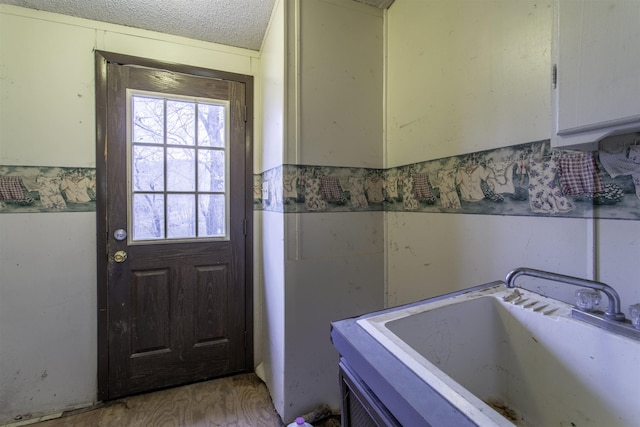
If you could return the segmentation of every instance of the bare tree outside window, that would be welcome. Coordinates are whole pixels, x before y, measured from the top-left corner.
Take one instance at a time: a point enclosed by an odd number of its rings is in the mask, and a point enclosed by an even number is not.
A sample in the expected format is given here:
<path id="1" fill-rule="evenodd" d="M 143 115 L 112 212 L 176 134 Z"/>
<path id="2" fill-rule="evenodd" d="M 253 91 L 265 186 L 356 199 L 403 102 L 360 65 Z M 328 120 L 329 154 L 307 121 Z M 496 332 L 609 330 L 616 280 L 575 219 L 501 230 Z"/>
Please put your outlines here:
<path id="1" fill-rule="evenodd" d="M 152 94 L 132 94 L 131 99 L 131 134 L 130 169 L 132 200 L 133 240 L 146 240 L 225 237 L 227 232 L 226 179 L 226 123 L 227 107 L 225 103 L 217 103 L 213 100 L 194 100 L 172 99 Z"/>

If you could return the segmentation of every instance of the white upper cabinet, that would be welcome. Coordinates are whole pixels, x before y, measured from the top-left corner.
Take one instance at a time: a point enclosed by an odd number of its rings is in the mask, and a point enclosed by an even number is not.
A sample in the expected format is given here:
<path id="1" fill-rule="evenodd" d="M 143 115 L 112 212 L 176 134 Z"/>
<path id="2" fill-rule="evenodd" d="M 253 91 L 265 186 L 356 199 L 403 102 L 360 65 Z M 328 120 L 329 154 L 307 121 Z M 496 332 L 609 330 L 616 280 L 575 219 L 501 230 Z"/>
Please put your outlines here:
<path id="1" fill-rule="evenodd" d="M 554 31 L 554 56 L 556 67 L 556 79 L 552 97 L 554 113 L 552 135 L 552 145 L 558 147 L 588 149 L 595 149 L 597 141 L 608 135 L 640 131 L 640 0 L 558 0 L 556 4 L 556 19 Z"/>

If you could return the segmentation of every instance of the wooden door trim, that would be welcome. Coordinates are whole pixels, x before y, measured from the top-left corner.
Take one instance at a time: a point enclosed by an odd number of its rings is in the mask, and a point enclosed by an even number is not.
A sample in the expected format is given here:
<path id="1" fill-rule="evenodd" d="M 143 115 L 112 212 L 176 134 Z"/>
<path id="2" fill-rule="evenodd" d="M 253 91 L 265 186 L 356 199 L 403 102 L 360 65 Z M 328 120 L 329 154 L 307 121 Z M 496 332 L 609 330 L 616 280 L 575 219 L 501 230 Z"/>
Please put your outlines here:
<path id="1" fill-rule="evenodd" d="M 140 66 L 191 75 L 238 82 L 245 85 L 246 120 L 245 129 L 245 212 L 246 224 L 245 247 L 245 357 L 244 365 L 246 370 L 250 372 L 253 368 L 253 227 L 253 128 L 254 106 L 253 99 L 254 89 L 252 76 L 220 71 L 204 68 L 160 61 L 103 51 L 95 51 L 96 145 L 96 186 L 97 278 L 97 354 L 97 401 L 107 400 L 108 392 L 108 290 L 107 286 L 108 266 L 106 217 L 107 213 L 107 161 L 106 157 L 107 113 L 107 63 Z"/>

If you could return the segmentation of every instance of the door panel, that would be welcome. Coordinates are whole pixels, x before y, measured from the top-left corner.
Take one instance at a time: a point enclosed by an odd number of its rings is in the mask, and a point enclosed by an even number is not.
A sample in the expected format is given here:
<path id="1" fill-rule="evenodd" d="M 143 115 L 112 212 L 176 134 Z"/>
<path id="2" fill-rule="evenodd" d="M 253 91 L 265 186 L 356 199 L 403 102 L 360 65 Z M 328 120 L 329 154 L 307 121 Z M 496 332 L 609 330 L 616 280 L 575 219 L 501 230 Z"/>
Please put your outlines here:
<path id="1" fill-rule="evenodd" d="M 227 327 L 225 320 L 227 315 L 225 302 L 227 293 L 226 290 L 226 278 L 228 275 L 228 270 L 227 266 L 206 266 L 208 267 L 197 267 L 196 297 L 195 312 L 195 325 L 194 340 L 196 346 L 212 345 L 225 340 Z"/>
<path id="2" fill-rule="evenodd" d="M 170 324 L 170 303 L 171 299 L 170 290 L 169 269 L 133 272 L 130 283 L 131 291 L 130 299 L 131 321 L 131 357 L 143 357 L 145 353 L 170 351 L 171 347 L 170 339 L 171 335 Z"/>
<path id="3" fill-rule="evenodd" d="M 98 252 L 106 257 L 104 264 L 106 309 L 105 341 L 99 348 L 108 354 L 99 358 L 102 381 L 99 395 L 107 399 L 249 370 L 252 357 L 246 338 L 251 336 L 246 267 L 248 245 L 245 230 L 249 204 L 247 132 L 245 118 L 245 83 L 117 63 L 106 63 L 106 100 L 107 106 L 104 151 L 104 220 L 104 239 L 99 239 Z M 119 230 L 126 230 L 126 237 L 115 238 Z M 172 203 L 179 199 L 189 201 L 180 205 Z M 217 116 L 219 124 L 211 122 Z"/>

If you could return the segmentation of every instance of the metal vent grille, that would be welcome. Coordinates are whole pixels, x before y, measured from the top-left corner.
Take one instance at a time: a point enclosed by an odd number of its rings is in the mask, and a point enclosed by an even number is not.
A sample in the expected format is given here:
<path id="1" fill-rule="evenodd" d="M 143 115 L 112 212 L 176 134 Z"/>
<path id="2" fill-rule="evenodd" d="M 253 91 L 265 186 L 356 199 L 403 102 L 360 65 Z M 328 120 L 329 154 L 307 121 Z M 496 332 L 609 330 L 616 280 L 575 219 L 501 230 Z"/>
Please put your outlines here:
<path id="1" fill-rule="evenodd" d="M 347 401 L 349 409 L 349 417 L 348 426 L 353 427 L 378 427 L 377 423 L 374 420 L 369 414 L 362 403 L 360 401 L 352 392 L 349 392 L 347 396 Z"/>

